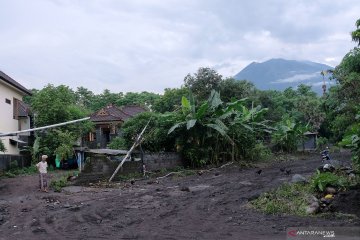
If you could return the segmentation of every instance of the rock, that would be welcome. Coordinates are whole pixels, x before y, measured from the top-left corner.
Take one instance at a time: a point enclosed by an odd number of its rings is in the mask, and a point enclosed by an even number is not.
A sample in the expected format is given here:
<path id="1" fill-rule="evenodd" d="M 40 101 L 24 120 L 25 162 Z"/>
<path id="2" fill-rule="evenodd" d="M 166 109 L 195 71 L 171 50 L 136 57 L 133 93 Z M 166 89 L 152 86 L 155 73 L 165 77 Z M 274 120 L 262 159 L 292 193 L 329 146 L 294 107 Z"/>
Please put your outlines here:
<path id="1" fill-rule="evenodd" d="M 200 170 L 196 173 L 201 176 L 204 172 L 205 171 Z"/>
<path id="2" fill-rule="evenodd" d="M 253 196 L 248 197 L 248 201 L 251 201 L 256 199 L 260 197 L 260 193 L 256 193 L 252 195 Z"/>
<path id="3" fill-rule="evenodd" d="M 305 177 L 299 174 L 296 174 L 292 176 L 291 182 L 294 183 L 307 183 L 307 181 Z"/>
<path id="4" fill-rule="evenodd" d="M 325 190 L 326 193 L 331 194 L 335 194 L 337 192 L 335 188 L 331 187 L 327 187 Z"/>
<path id="5" fill-rule="evenodd" d="M 332 198 L 321 198 L 320 200 L 325 206 L 331 203 L 332 202 Z"/>
<path id="6" fill-rule="evenodd" d="M 80 207 L 78 206 L 75 206 L 68 208 L 68 210 L 73 211 L 79 211 L 80 209 Z"/>
<path id="7" fill-rule="evenodd" d="M 68 203 L 67 203 L 62 206 L 65 208 L 70 208 L 72 206 Z"/>
<path id="8" fill-rule="evenodd" d="M 351 173 L 348 175 L 350 179 L 355 179 L 355 177 L 356 177 L 354 173 Z"/>
<path id="9" fill-rule="evenodd" d="M 41 227 L 38 227 L 36 228 L 31 232 L 36 233 L 46 233 L 46 230 L 45 229 Z"/>
<path id="10" fill-rule="evenodd" d="M 190 188 L 185 186 L 184 186 L 180 188 L 181 191 L 185 191 L 190 192 Z"/>
<path id="11" fill-rule="evenodd" d="M 312 195 L 309 200 L 310 203 L 314 202 L 318 202 L 319 201 L 317 197 L 316 199 L 316 197 Z"/>
<path id="12" fill-rule="evenodd" d="M 318 202 L 316 201 L 317 202 L 312 202 L 310 205 L 311 208 L 316 208 L 317 210 L 320 206 Z"/>
<path id="13" fill-rule="evenodd" d="M 307 206 L 306 213 L 309 214 L 316 214 L 316 213 L 318 210 L 318 208 L 313 207 L 309 206 L 308 208 Z"/>

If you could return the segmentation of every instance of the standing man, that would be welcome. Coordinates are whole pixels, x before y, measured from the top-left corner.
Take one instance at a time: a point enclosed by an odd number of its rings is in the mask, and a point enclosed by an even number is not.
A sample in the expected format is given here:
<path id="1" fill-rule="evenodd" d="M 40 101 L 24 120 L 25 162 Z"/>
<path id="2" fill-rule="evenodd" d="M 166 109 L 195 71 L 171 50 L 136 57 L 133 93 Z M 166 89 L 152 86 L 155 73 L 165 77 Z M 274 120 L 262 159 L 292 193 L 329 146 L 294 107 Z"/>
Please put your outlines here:
<path id="1" fill-rule="evenodd" d="M 47 155 L 42 155 L 41 160 L 41 162 L 37 163 L 36 166 L 38 168 L 39 174 L 39 187 L 40 187 L 39 191 L 42 190 L 40 191 L 48 192 L 47 185 L 47 171 L 48 165 L 46 161 L 48 157 Z"/>

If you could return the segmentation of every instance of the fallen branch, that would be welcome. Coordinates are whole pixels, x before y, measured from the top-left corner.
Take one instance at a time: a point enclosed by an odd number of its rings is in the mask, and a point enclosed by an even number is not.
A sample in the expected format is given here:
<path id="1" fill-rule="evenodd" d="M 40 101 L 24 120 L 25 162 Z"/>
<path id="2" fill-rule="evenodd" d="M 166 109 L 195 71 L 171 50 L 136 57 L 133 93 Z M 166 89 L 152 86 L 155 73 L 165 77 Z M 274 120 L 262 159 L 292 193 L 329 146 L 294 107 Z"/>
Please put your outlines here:
<path id="1" fill-rule="evenodd" d="M 160 179 L 165 178 L 169 176 L 180 172 L 171 172 L 167 174 L 166 175 L 161 177 L 157 177 L 156 179 Z M 182 171 L 181 170 L 181 172 L 182 172 Z"/>
<path id="2" fill-rule="evenodd" d="M 227 166 L 231 165 L 235 162 L 231 162 L 227 163 L 219 167 L 209 169 L 199 170 L 190 170 L 191 171 L 203 172 L 207 172 L 217 169 L 223 168 Z M 165 178 L 174 174 L 180 173 L 185 171 L 179 171 L 177 172 L 171 172 L 163 176 L 155 178 L 158 179 L 160 179 Z M 190 171 L 188 170 L 186 170 L 186 171 Z"/>

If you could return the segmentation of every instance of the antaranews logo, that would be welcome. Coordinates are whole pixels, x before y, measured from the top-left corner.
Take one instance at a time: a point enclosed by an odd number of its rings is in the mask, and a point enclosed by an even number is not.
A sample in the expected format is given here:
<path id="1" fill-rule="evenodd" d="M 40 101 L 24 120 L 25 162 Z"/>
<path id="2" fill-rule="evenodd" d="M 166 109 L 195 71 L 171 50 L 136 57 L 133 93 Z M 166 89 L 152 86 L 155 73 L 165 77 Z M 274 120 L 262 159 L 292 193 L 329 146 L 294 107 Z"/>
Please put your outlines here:
<path id="1" fill-rule="evenodd" d="M 297 235 L 297 230 L 290 230 L 287 232 L 288 236 L 292 237 L 296 237 Z"/>

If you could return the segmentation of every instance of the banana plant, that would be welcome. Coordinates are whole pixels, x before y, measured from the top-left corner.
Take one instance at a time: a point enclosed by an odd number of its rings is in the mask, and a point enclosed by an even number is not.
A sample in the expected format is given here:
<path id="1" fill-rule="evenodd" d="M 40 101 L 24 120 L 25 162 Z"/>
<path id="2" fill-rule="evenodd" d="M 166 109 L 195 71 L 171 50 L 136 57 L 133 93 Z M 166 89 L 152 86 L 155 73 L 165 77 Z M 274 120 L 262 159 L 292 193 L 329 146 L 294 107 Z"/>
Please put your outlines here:
<path id="1" fill-rule="evenodd" d="M 221 111 L 217 111 L 223 103 L 220 98 L 220 94 L 213 90 L 208 100 L 201 104 L 197 110 L 195 104 L 195 103 L 192 97 L 190 97 L 191 101 L 185 97 L 182 97 L 182 111 L 184 119 L 181 122 L 177 123 L 169 129 L 168 134 L 170 134 L 180 127 L 186 126 L 186 130 L 190 130 L 197 126 L 199 134 L 204 134 L 209 135 L 209 130 L 214 130 L 222 136 L 226 138 L 232 145 L 233 143 L 232 139 L 227 135 L 228 128 L 223 121 L 225 113 Z"/>

